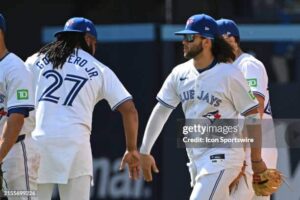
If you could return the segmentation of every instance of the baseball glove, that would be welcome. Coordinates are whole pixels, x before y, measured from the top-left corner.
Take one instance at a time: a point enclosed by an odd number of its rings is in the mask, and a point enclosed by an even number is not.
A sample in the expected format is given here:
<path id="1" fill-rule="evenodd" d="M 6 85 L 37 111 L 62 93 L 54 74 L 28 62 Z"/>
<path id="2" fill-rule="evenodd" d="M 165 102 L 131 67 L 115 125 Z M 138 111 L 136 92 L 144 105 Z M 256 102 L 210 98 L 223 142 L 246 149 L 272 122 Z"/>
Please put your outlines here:
<path id="1" fill-rule="evenodd" d="M 272 194 L 278 190 L 281 185 L 283 181 L 283 176 L 281 172 L 275 169 L 267 169 L 267 170 L 261 173 L 253 175 L 253 190 L 254 190 L 256 195 L 259 196 L 268 196 Z"/>

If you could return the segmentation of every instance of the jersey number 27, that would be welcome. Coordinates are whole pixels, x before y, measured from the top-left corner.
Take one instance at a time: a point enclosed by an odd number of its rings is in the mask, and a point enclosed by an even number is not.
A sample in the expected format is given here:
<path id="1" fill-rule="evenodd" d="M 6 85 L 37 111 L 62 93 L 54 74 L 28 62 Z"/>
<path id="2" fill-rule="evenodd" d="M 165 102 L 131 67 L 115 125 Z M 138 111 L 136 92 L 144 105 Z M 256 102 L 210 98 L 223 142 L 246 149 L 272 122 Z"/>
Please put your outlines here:
<path id="1" fill-rule="evenodd" d="M 48 87 L 45 90 L 42 94 L 39 100 L 40 101 L 47 101 L 58 104 L 60 97 L 53 95 L 54 92 L 61 87 L 64 81 L 68 81 L 74 83 L 73 86 L 67 95 L 63 105 L 68 106 L 72 106 L 72 104 L 77 95 L 81 89 L 88 79 L 75 75 L 70 74 L 66 74 L 65 78 L 62 77 L 57 71 L 53 70 L 48 70 L 42 74 L 45 78 L 50 79 L 48 78 L 53 78 L 54 82 Z"/>

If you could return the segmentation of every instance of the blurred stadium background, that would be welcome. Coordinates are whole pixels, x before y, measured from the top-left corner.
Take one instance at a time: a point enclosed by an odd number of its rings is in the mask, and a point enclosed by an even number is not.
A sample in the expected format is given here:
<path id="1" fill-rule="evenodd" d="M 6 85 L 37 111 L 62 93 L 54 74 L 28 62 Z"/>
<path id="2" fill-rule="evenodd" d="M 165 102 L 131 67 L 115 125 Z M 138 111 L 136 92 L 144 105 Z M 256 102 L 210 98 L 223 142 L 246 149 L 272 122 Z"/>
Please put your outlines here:
<path id="1" fill-rule="evenodd" d="M 174 66 L 184 61 L 180 39 L 173 36 L 173 31 L 181 29 L 189 16 L 198 13 L 206 13 L 217 19 L 222 17 L 234 19 L 240 25 L 242 48 L 246 51 L 252 53 L 265 64 L 269 77 L 271 101 L 274 118 L 299 119 L 300 83 L 300 0 L 174 0 L 36 0 L 0 0 L 0 11 L 6 18 L 8 27 L 7 40 L 9 49 L 25 59 L 36 51 L 45 43 L 53 40 L 53 32 L 61 28 L 67 19 L 74 16 L 84 16 L 95 22 L 99 35 L 99 41 L 96 57 L 115 71 L 118 76 L 134 97 L 140 118 L 139 141 L 140 145 L 145 126 L 152 109 L 156 103 L 155 96 L 167 75 Z M 111 112 L 106 102 L 101 102 L 95 107 L 93 125 L 93 133 L 91 138 L 94 160 L 94 185 L 91 196 L 93 200 L 107 199 L 131 200 L 177 200 L 188 199 L 191 189 L 189 185 L 189 174 L 186 166 L 187 158 L 184 150 L 176 147 L 176 120 L 183 117 L 179 107 L 172 115 L 153 149 L 153 153 L 157 160 L 160 171 L 160 175 L 155 175 L 153 184 L 144 183 L 142 179 L 135 182 L 129 182 L 127 172 L 118 172 L 120 159 L 124 151 L 124 139 L 120 115 L 115 112 Z M 278 193 L 273 196 L 273 200 L 281 200 L 285 199 L 300 200 L 300 151 L 296 148 L 280 148 L 279 157 L 279 168 L 287 177 L 290 188 L 284 185 Z M 296 142 L 300 140 L 300 124 L 282 124 L 277 128 Z"/>

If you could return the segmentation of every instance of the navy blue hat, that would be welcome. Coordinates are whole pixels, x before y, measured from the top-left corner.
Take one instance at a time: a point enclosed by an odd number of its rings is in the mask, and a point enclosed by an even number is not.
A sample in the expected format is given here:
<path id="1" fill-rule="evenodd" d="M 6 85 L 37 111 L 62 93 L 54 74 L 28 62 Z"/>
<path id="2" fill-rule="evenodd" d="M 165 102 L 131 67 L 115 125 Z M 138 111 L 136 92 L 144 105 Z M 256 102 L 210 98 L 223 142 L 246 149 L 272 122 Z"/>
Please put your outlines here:
<path id="1" fill-rule="evenodd" d="M 66 22 L 66 23 L 63 30 L 55 33 L 55 37 L 56 36 L 61 33 L 69 32 L 73 32 L 88 33 L 95 37 L 97 40 L 97 32 L 95 27 L 93 23 L 93 22 L 88 19 L 81 17 L 75 17 L 70 19 Z"/>
<path id="2" fill-rule="evenodd" d="M 5 33 L 6 29 L 6 25 L 5 20 L 2 14 L 0 14 L 0 29 L 2 29 Z"/>
<path id="3" fill-rule="evenodd" d="M 200 34 L 201 36 L 213 39 L 219 36 L 220 35 L 219 32 L 218 27 L 216 22 L 213 18 L 208 15 L 204 14 L 197 14 L 199 15 L 194 15 L 192 16 L 187 20 L 185 29 L 181 31 L 177 32 L 175 32 L 175 35 L 195 34 Z"/>
<path id="4" fill-rule="evenodd" d="M 217 20 L 218 27 L 220 32 L 222 35 L 227 34 L 225 35 L 231 36 L 240 37 L 240 36 L 238 28 L 236 24 L 233 20 L 225 19 L 219 19 L 221 20 Z"/>

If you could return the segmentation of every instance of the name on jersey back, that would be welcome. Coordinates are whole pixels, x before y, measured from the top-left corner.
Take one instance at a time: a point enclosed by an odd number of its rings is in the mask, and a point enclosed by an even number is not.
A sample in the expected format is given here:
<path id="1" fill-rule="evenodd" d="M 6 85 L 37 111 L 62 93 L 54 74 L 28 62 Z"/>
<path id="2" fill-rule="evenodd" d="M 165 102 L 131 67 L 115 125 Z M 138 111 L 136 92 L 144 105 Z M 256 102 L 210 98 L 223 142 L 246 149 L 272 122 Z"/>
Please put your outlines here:
<path id="1" fill-rule="evenodd" d="M 96 69 L 92 64 L 90 68 L 89 65 L 85 65 L 89 62 L 87 60 L 81 57 L 77 56 L 73 54 L 72 54 L 67 58 L 66 63 L 74 64 L 79 66 L 84 69 L 87 73 L 90 79 L 99 75 L 97 70 Z M 48 57 L 43 57 L 42 59 L 37 61 L 36 64 L 37 67 L 41 69 L 42 69 L 51 62 L 46 58 Z"/>

